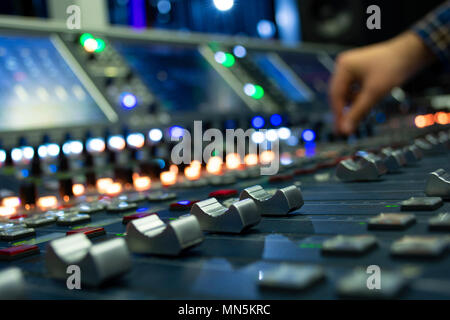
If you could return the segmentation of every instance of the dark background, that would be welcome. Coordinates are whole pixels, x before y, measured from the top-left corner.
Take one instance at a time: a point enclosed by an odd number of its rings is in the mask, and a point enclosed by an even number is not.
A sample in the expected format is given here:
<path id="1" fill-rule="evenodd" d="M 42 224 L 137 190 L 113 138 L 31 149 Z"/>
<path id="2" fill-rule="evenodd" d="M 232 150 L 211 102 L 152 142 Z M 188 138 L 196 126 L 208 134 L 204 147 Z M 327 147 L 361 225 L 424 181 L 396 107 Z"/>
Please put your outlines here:
<path id="1" fill-rule="evenodd" d="M 445 1 L 441 0 L 424 0 L 420 1 L 402 0 L 287 0 L 300 22 L 300 35 L 297 41 L 304 41 L 326 43 L 335 43 L 349 45 L 360 45 L 380 41 L 393 36 L 404 30 L 435 7 Z M 213 4 L 213 0 L 170 0 L 170 11 L 162 14 L 158 9 L 158 0 L 107 0 L 112 24 L 127 25 L 133 25 L 133 6 L 143 6 L 146 27 L 179 30 L 259 37 L 257 26 L 259 21 L 266 20 L 272 22 L 277 27 L 276 16 L 277 0 L 235 0 L 234 8 L 225 12 L 218 11 Z M 46 0 L 1 0 L 0 5 L 0 14 L 44 17 L 48 17 L 48 10 Z M 367 17 L 366 8 L 373 3 L 381 7 L 382 30 L 367 30 L 365 25 Z M 320 30 L 324 23 L 333 26 L 332 30 L 340 30 L 334 36 Z M 283 38 L 276 27 L 272 38 Z M 342 18 L 349 23 L 342 24 Z"/>

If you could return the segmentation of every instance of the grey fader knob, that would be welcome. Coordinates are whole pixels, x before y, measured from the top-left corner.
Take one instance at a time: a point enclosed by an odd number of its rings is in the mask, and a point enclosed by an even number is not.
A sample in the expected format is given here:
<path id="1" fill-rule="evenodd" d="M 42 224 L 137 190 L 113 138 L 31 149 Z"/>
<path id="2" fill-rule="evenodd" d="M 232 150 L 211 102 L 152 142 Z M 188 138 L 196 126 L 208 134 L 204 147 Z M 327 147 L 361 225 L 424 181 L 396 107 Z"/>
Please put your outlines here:
<path id="1" fill-rule="evenodd" d="M 240 200 L 251 199 L 255 202 L 261 215 L 285 215 L 302 207 L 304 203 L 301 191 L 294 185 L 276 190 L 274 194 L 272 194 L 263 189 L 260 185 L 255 185 L 257 186 L 250 187 L 243 190 L 240 195 Z"/>
<path id="2" fill-rule="evenodd" d="M 234 203 L 228 208 L 219 203 L 216 198 L 211 198 L 200 202 L 195 203 L 191 209 L 191 214 L 197 217 L 202 230 L 212 232 L 220 232 L 239 233 L 259 223 L 262 218 L 254 201 L 250 199 L 245 199 Z"/>
<path id="3" fill-rule="evenodd" d="M 166 224 L 156 215 L 151 215 L 144 218 L 134 220 L 128 223 L 127 228 L 127 240 L 129 247 L 133 252 L 147 254 L 170 255 L 178 255 L 184 250 L 203 242 L 203 234 L 201 230 L 200 225 L 196 217 L 191 215 L 181 217 L 176 220 Z"/>
<path id="4" fill-rule="evenodd" d="M 125 241 L 122 237 L 106 241 L 93 245 L 84 233 L 80 233 L 55 240 L 49 243 L 46 254 L 46 262 L 47 268 L 51 276 L 58 279 L 67 279 L 67 268 L 71 265 L 75 265 L 79 267 L 81 272 L 81 282 L 90 286 L 97 286 L 106 281 L 121 275 L 130 269 L 131 265 L 130 255 Z"/>
<path id="5" fill-rule="evenodd" d="M 426 196 L 442 197 L 440 198 L 449 199 L 450 197 L 450 174 L 443 169 L 439 169 L 435 171 L 428 174 L 428 178 L 425 189 Z"/>
<path id="6" fill-rule="evenodd" d="M 412 145 L 405 147 L 403 150 L 407 164 L 415 163 L 422 159 L 423 155 L 423 154 L 420 150 L 416 145 Z"/>
<path id="7" fill-rule="evenodd" d="M 382 159 L 378 156 L 374 154 L 370 153 L 364 153 L 362 154 L 361 154 L 359 162 L 361 162 L 363 166 L 367 163 L 373 163 L 377 169 L 379 176 L 383 175 L 387 173 L 387 168 L 385 164 Z"/>
<path id="8" fill-rule="evenodd" d="M 351 159 L 347 159 L 342 161 L 337 165 L 336 172 L 336 176 L 342 181 L 348 182 L 351 181 L 371 181 L 379 179 L 380 175 L 379 171 L 375 163 L 369 161 L 363 162 L 360 161 L 356 162 Z"/>
<path id="9" fill-rule="evenodd" d="M 385 148 L 380 152 L 382 153 L 384 157 L 383 161 L 386 166 L 388 170 L 388 172 L 395 172 L 397 171 L 406 164 L 406 160 L 404 155 L 402 151 L 398 150 L 394 150 L 391 148 Z"/>
<path id="10" fill-rule="evenodd" d="M 22 299 L 24 298 L 25 288 L 26 286 L 22 271 L 16 267 L 11 267 L 0 272 L 0 300 L 9 300 Z"/>

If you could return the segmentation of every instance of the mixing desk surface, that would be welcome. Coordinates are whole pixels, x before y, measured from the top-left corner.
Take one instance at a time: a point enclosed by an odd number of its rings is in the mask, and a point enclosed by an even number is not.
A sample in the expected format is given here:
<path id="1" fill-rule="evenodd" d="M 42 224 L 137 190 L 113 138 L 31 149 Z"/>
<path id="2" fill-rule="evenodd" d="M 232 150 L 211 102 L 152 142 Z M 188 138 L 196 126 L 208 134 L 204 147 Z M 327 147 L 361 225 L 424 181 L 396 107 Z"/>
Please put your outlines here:
<path id="1" fill-rule="evenodd" d="M 248 170 L 226 174 L 230 181 L 223 176 L 216 180 L 143 192 L 124 192 L 114 197 L 80 196 L 77 201 L 35 216 L 20 215 L 1 222 L 2 249 L 0 253 L 2 269 L 17 267 L 23 271 L 23 284 L 17 278 L 12 286 L 24 285 L 27 298 L 146 299 L 150 298 L 249 299 L 371 297 L 416 299 L 421 298 L 434 299 L 449 298 L 449 206 L 441 197 L 449 197 L 449 155 L 444 142 L 440 152 L 427 154 L 418 162 L 408 162 L 396 172 L 382 175 L 373 181 L 341 182 L 335 177 L 346 160 L 364 167 L 370 161 L 366 153 L 354 162 L 351 158 L 340 162 L 336 171 L 334 163 L 313 158 L 308 163 L 300 161 L 287 167 L 278 176 L 238 179 L 252 173 Z M 71 264 L 85 265 L 92 285 L 110 279 L 99 287 L 89 287 L 82 290 L 68 290 L 64 280 L 56 280 L 62 267 Z M 374 265 L 381 269 L 383 289 L 376 291 L 366 289 L 367 268 Z M 136 253 L 130 259 L 124 252 L 122 239 L 127 239 L 129 248 Z M 7 283 L 2 274 L 0 287 Z M 221 215 L 227 215 L 233 219 L 221 219 Z M 104 264 L 113 261 L 114 267 Z M 364 173 L 358 173 L 362 181 Z"/>

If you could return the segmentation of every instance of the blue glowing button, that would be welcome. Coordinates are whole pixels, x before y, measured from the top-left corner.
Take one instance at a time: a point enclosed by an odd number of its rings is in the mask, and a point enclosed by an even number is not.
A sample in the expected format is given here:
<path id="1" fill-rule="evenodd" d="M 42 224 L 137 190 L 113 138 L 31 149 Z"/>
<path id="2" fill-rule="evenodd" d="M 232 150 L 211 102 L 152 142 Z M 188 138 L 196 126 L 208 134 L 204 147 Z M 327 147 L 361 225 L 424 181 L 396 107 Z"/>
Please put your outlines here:
<path id="1" fill-rule="evenodd" d="M 307 142 L 310 142 L 315 140 L 315 134 L 313 130 L 307 129 L 302 132 L 302 139 Z"/>
<path id="2" fill-rule="evenodd" d="M 257 129 L 262 128 L 264 126 L 265 122 L 264 118 L 260 116 L 256 116 L 252 119 L 251 123 L 252 121 L 252 126 Z"/>
<path id="3" fill-rule="evenodd" d="M 191 201 L 187 200 L 183 200 L 175 203 L 171 203 L 169 209 L 172 211 L 181 211 L 190 210 L 194 203 L 195 204 L 199 200 Z"/>
<path id="4" fill-rule="evenodd" d="M 137 98 L 134 94 L 126 92 L 125 92 L 120 95 L 120 101 L 122 106 L 127 109 L 132 109 L 136 107 L 138 102 L 137 99 Z"/>
<path id="5" fill-rule="evenodd" d="M 282 121 L 282 117 L 278 114 L 273 114 L 270 118 L 270 122 L 273 126 L 277 126 L 281 125 Z"/>
<path id="6" fill-rule="evenodd" d="M 170 132 L 170 136 L 174 138 L 181 138 L 184 134 L 184 129 L 182 127 L 178 126 L 172 126 L 169 131 Z"/>

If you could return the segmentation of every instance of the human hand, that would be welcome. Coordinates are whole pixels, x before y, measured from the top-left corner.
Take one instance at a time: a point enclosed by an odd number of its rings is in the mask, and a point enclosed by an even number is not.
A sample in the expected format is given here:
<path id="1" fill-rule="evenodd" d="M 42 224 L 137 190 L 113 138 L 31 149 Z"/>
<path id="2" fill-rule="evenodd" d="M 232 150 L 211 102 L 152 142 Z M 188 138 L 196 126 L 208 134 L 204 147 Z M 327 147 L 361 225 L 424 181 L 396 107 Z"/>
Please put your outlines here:
<path id="1" fill-rule="evenodd" d="M 391 89 L 402 84 L 415 73 L 428 64 L 434 58 L 418 36 L 410 31 L 390 40 L 377 44 L 351 50 L 344 52 L 338 56 L 334 72 L 330 85 L 330 101 L 335 118 L 335 130 L 339 133 L 346 135 L 353 133 L 361 120 L 379 100 L 389 93 Z M 344 109 L 347 104 L 351 107 L 345 114 Z"/>

